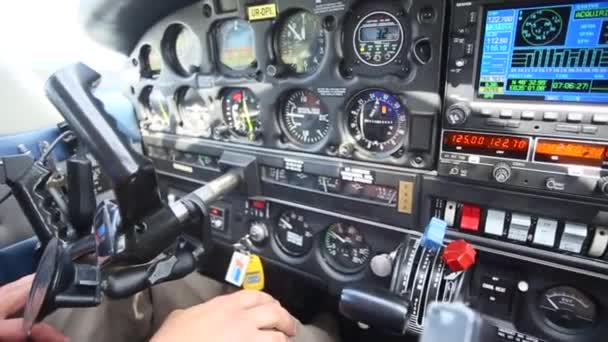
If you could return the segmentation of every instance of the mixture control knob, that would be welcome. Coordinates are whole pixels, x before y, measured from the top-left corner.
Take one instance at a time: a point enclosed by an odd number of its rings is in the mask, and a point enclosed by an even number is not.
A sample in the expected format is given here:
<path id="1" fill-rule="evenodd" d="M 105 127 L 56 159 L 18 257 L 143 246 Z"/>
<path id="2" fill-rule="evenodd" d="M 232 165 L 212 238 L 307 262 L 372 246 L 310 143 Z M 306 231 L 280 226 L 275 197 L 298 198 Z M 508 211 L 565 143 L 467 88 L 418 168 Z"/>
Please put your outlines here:
<path id="1" fill-rule="evenodd" d="M 446 117 L 447 121 L 450 125 L 458 126 L 464 124 L 467 120 L 471 113 L 471 109 L 467 104 L 463 103 L 459 103 L 453 105 L 449 107 L 446 113 Z"/>
<path id="2" fill-rule="evenodd" d="M 597 188 L 599 192 L 605 195 L 608 195 L 608 176 L 603 176 L 605 177 L 601 177 L 597 182 Z"/>
<path id="3" fill-rule="evenodd" d="M 510 178 L 512 174 L 511 168 L 508 164 L 504 163 L 499 163 L 494 166 L 493 170 L 492 175 L 495 181 L 499 183 L 503 183 L 507 182 Z"/>
<path id="4" fill-rule="evenodd" d="M 476 259 L 477 253 L 475 249 L 469 243 L 464 240 L 457 240 L 448 244 L 445 248 L 443 254 L 443 260 L 446 264 L 450 270 L 454 272 L 465 271 L 470 268 L 476 263 Z"/>
<path id="5" fill-rule="evenodd" d="M 268 238 L 269 234 L 267 226 L 264 223 L 260 222 L 254 222 L 250 227 L 249 232 L 250 240 L 256 243 L 262 243 Z"/>

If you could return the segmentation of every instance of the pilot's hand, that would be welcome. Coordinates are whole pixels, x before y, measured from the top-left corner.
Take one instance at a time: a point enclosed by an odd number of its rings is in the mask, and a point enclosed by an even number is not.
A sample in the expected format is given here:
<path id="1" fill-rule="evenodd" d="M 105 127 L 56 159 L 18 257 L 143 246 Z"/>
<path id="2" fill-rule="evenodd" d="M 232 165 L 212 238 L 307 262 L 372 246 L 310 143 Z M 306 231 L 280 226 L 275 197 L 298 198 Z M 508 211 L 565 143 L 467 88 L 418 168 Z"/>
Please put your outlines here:
<path id="1" fill-rule="evenodd" d="M 194 341 L 235 342 L 247 341 L 252 342 L 279 342 L 288 341 L 288 336 L 294 336 L 296 332 L 296 324 L 294 318 L 274 299 L 269 295 L 262 292 L 250 290 L 243 290 L 233 294 L 217 297 L 205 303 L 183 310 L 174 311 L 167 319 L 150 342 Z"/>
<path id="2" fill-rule="evenodd" d="M 30 275 L 8 284 L 0 288 L 0 341 L 5 342 L 20 342 L 25 341 L 27 337 L 23 331 L 23 319 L 8 319 L 6 318 L 16 313 L 24 307 L 33 281 L 33 275 Z M 68 338 L 49 325 L 44 323 L 38 323 L 32 329 L 31 336 L 31 340 L 35 342 L 59 342 L 68 341 Z"/>

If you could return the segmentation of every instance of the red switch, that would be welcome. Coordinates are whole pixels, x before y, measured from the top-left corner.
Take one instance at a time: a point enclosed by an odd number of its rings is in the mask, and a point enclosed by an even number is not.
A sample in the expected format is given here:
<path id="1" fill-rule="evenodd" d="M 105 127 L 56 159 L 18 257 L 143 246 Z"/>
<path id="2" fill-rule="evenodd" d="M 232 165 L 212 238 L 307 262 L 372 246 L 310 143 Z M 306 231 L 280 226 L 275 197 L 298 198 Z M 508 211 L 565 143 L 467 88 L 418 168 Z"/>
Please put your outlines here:
<path id="1" fill-rule="evenodd" d="M 468 269 L 475 264 L 476 258 L 476 251 L 469 243 L 464 240 L 458 240 L 450 243 L 445 247 L 443 254 L 443 259 L 446 264 L 451 271 L 456 272 L 460 271 L 464 271 Z"/>
<path id="2" fill-rule="evenodd" d="M 477 231 L 479 230 L 481 215 L 481 208 L 477 206 L 465 204 L 462 209 L 461 214 L 460 228 L 463 230 L 473 231 Z"/>

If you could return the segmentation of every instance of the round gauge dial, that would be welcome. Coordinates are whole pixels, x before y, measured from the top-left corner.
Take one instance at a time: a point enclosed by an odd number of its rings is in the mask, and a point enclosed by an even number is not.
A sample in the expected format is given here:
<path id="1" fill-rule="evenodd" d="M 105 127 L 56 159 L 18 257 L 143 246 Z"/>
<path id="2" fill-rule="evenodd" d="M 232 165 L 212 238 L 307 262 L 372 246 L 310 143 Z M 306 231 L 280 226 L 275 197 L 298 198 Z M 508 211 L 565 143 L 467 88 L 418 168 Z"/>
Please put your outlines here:
<path id="1" fill-rule="evenodd" d="M 212 104 L 206 102 L 196 89 L 188 87 L 181 90 L 178 94 L 178 106 L 179 122 L 176 130 L 178 135 L 183 135 L 208 138 L 212 137 L 212 129 L 222 120 L 213 114 L 215 112 L 211 109 Z"/>
<path id="2" fill-rule="evenodd" d="M 296 90 L 289 94 L 284 103 L 281 113 L 281 121 L 284 127 L 286 133 L 291 139 L 303 144 L 314 144 L 323 140 L 327 135 L 330 129 L 330 123 L 328 111 L 319 97 L 313 91 L 307 90 Z"/>
<path id="3" fill-rule="evenodd" d="M 255 40 L 253 28 L 247 21 L 241 19 L 224 21 L 218 29 L 217 38 L 217 42 L 220 62 L 228 68 L 237 71 L 242 71 L 251 68 L 255 61 Z"/>
<path id="4" fill-rule="evenodd" d="M 294 73 L 299 74 L 309 74 L 315 72 L 318 68 L 326 52 L 326 41 L 322 26 L 321 19 L 317 16 L 306 11 L 301 11 L 287 17 L 283 22 L 278 33 L 278 53 L 280 61 L 291 68 Z"/>
<path id="5" fill-rule="evenodd" d="M 382 11 L 377 11 L 369 14 L 364 17 L 358 22 L 353 39 L 354 49 L 358 58 L 364 63 L 371 66 L 384 66 L 394 61 L 398 56 L 403 48 L 404 42 L 404 33 L 402 25 L 394 15 L 388 12 Z"/>
<path id="6" fill-rule="evenodd" d="M 162 59 L 160 54 L 154 49 L 150 45 L 146 45 L 141 48 L 139 56 L 140 72 L 141 76 L 145 78 L 157 78 L 161 72 L 162 64 Z"/>
<path id="7" fill-rule="evenodd" d="M 167 99 L 159 89 L 155 88 L 149 88 L 142 93 L 142 101 L 145 108 L 146 116 L 142 122 L 143 126 L 147 129 L 153 131 L 170 131 L 170 123 L 169 104 Z"/>
<path id="8" fill-rule="evenodd" d="M 359 146 L 370 152 L 374 152 L 393 153 L 402 146 L 406 132 L 407 118 L 405 108 L 396 97 L 382 90 L 366 90 L 355 96 L 349 103 L 347 107 L 347 129 Z"/>
<path id="9" fill-rule="evenodd" d="M 549 321 L 558 327 L 568 330 L 581 330 L 589 327 L 596 323 L 597 315 L 597 308 L 595 302 L 582 292 L 574 288 L 566 286 L 559 286 L 548 290 L 542 295 L 539 307 L 541 311 Z"/>
<path id="10" fill-rule="evenodd" d="M 259 101 L 257 97 L 248 89 L 234 89 L 227 92 L 222 99 L 223 113 L 223 117 L 225 122 L 232 131 L 237 135 L 247 137 L 251 140 L 256 140 L 260 132 L 261 126 L 261 115 Z"/>
<path id="11" fill-rule="evenodd" d="M 364 237 L 358 229 L 351 225 L 342 223 L 335 223 L 329 227 L 325 234 L 324 243 L 324 251 L 330 264 L 341 271 L 350 272 L 355 272 L 361 269 L 368 263 L 371 253 L 370 247 L 366 242 Z"/>
<path id="12" fill-rule="evenodd" d="M 309 224 L 305 220 L 304 216 L 299 214 L 294 211 L 287 211 L 280 216 L 277 226 L 275 237 L 280 248 L 286 253 L 295 256 L 301 256 L 309 252 L 312 247 L 314 234 Z"/>
<path id="13" fill-rule="evenodd" d="M 201 62 L 202 56 L 202 51 L 198 37 L 193 32 L 187 28 L 180 26 L 174 42 L 174 47 L 173 47 L 177 63 L 182 74 L 187 75 L 197 71 Z"/>

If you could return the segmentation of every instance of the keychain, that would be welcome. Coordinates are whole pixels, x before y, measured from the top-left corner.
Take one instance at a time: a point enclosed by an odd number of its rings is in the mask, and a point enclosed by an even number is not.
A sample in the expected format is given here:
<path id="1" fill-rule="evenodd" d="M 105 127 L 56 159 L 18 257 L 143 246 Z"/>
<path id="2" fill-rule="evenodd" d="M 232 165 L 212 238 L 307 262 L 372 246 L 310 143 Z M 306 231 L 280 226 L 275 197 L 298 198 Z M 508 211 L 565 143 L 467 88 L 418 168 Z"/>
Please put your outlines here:
<path id="1" fill-rule="evenodd" d="M 264 290 L 265 279 L 262 261 L 260 257 L 250 253 L 252 243 L 248 234 L 238 241 L 234 246 L 234 250 L 225 279 L 229 283 L 245 289 L 260 290 Z"/>
<path id="2" fill-rule="evenodd" d="M 225 281 L 238 287 L 242 286 L 245 278 L 246 272 L 251 260 L 251 255 L 249 251 L 250 250 L 251 242 L 249 239 L 249 235 L 247 235 L 234 245 L 234 251 L 230 261 L 229 266 L 225 277 Z"/>

